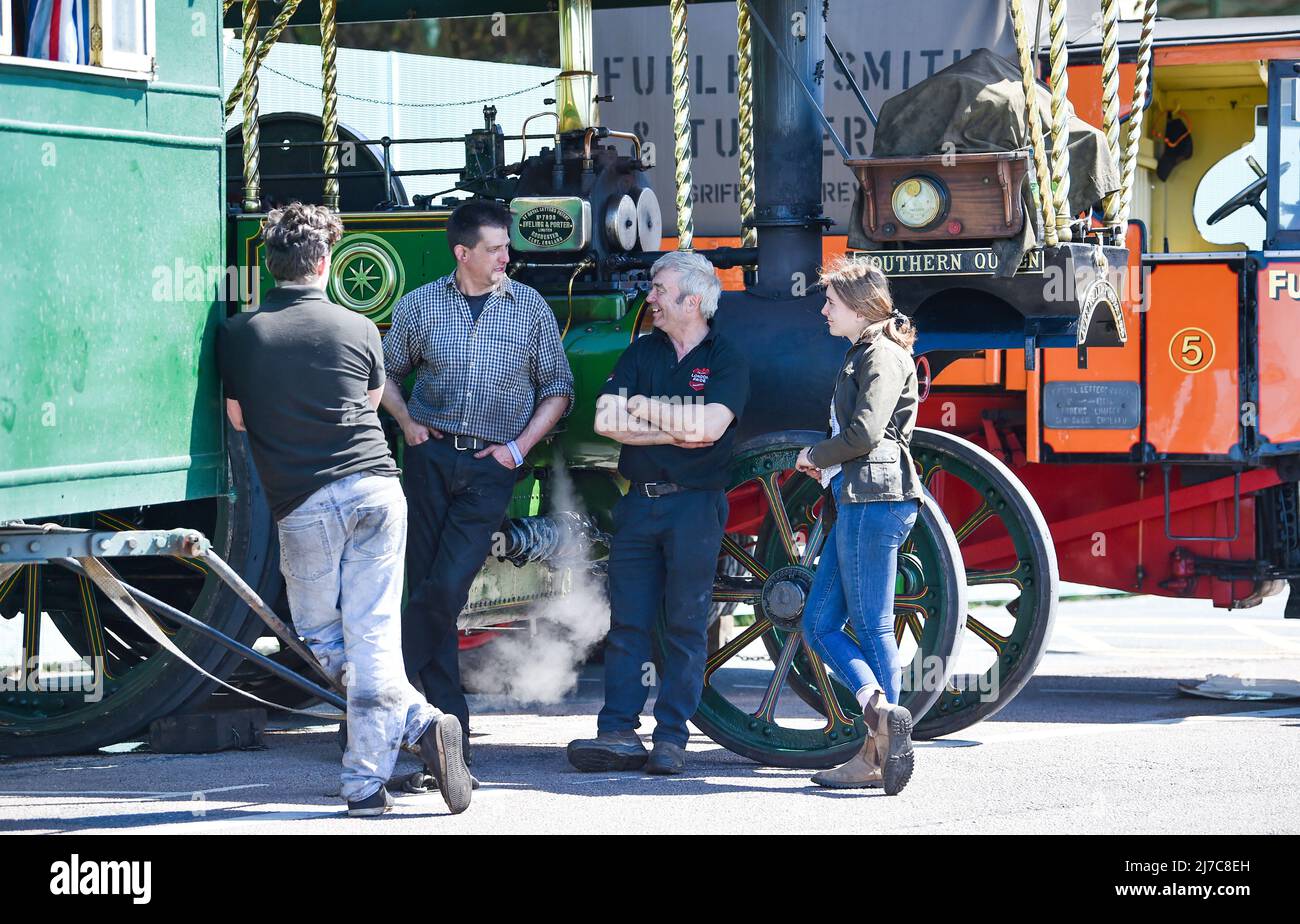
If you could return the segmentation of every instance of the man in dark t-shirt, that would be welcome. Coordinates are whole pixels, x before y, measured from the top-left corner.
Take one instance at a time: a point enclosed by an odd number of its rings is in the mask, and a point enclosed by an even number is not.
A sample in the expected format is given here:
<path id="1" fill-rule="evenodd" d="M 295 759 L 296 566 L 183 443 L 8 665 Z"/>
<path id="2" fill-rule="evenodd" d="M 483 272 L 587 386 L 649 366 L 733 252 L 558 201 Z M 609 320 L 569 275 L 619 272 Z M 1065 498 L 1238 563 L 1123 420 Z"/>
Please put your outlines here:
<path id="1" fill-rule="evenodd" d="M 714 331 L 710 323 L 722 288 L 712 267 L 700 254 L 679 252 L 665 255 L 653 264 L 650 303 L 655 331 L 636 340 L 620 357 L 597 402 L 595 431 L 623 444 L 618 469 L 632 484 L 613 512 L 614 532 L 608 567 L 611 619 L 605 654 L 605 704 L 597 719 L 598 737 L 569 743 L 569 761 L 584 772 L 644 768 L 650 773 L 675 774 L 684 769 L 687 721 L 696 711 L 701 697 L 714 573 L 728 513 L 725 489 L 736 429 L 749 395 L 749 369 L 744 355 Z M 646 701 L 645 666 L 652 663 L 651 631 L 663 611 L 666 648 L 655 705 L 654 751 L 649 755 L 635 732 Z"/>
<path id="2" fill-rule="evenodd" d="M 473 783 L 463 759 L 461 722 L 430 705 L 408 682 L 402 662 L 400 608 L 406 535 L 406 501 L 376 412 L 386 377 L 378 332 L 372 322 L 328 301 L 324 291 L 330 252 L 342 233 L 341 221 L 325 207 L 296 204 L 269 213 L 263 229 L 267 266 L 278 282 L 257 311 L 229 317 L 219 335 L 219 358 L 231 424 L 248 435 L 254 461 L 278 526 L 281 564 L 295 627 L 328 674 L 347 690 L 348 741 L 343 760 L 342 791 L 351 816 L 383 815 L 392 805 L 385 787 L 404 743 L 425 759 L 453 813 L 468 808 Z"/>

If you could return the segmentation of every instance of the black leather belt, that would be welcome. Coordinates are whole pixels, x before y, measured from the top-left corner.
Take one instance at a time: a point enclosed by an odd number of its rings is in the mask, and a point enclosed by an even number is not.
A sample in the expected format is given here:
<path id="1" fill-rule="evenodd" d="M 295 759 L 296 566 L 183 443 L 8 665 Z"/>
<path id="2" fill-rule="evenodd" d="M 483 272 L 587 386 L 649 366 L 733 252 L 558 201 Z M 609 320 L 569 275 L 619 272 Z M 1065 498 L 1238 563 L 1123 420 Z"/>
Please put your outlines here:
<path id="1" fill-rule="evenodd" d="M 478 451 L 487 448 L 490 444 L 486 441 L 476 437 L 466 435 L 452 434 L 448 434 L 451 438 L 451 444 L 456 451 Z"/>
<path id="2" fill-rule="evenodd" d="M 649 498 L 654 498 L 689 490 L 691 489 L 676 484 L 665 482 L 652 482 L 650 483 L 635 483 L 631 484 L 631 490 L 640 495 Z"/>

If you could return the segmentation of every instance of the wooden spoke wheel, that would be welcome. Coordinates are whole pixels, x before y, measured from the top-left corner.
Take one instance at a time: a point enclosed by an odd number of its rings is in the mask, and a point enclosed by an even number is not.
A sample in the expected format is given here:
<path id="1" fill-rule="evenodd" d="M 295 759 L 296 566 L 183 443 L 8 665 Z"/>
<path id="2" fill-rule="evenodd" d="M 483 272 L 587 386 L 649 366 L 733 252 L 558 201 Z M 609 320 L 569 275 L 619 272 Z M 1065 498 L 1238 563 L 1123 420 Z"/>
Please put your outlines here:
<path id="1" fill-rule="evenodd" d="M 712 600 L 753 607 L 754 621 L 718 649 L 707 660 L 701 704 L 693 722 L 720 745 L 766 765 L 817 769 L 842 763 L 861 746 L 865 732 L 853 693 L 805 644 L 799 622 L 825 538 L 818 483 L 792 471 L 799 449 L 820 439 L 819 433 L 789 431 L 756 438 L 739 449 L 733 458 L 729 492 L 760 490 L 767 507 L 752 552 L 732 535 L 724 539 L 723 551 L 741 567 L 719 567 Z M 896 589 L 896 632 L 904 665 L 902 704 L 922 716 L 942 693 L 966 616 L 965 576 L 955 537 L 936 505 L 927 499 L 900 556 Z"/>
<path id="2" fill-rule="evenodd" d="M 995 585 L 1002 605 L 973 607 L 966 618 L 960 659 L 938 701 L 919 721 L 914 734 L 919 738 L 931 738 L 956 732 L 998 712 L 1023 688 L 1033 674 L 1047 646 L 1059 596 L 1059 574 L 1054 545 L 1044 517 L 1030 493 L 1009 468 L 991 454 L 968 441 L 940 431 L 919 428 L 913 433 L 911 452 L 926 485 L 952 527 L 960 547 L 972 601 Z"/>
<path id="3" fill-rule="evenodd" d="M 7 681 L 0 693 L 0 756 L 31 756 L 82 753 L 141 734 L 154 719 L 201 703 L 214 689 L 213 683 L 163 652 L 88 581 L 57 565 L 34 565 L 22 567 L 0 586 L 0 629 L 6 629 L 0 667 Z M 260 487 L 255 481 L 245 439 L 231 431 L 228 436 L 233 496 L 183 503 L 172 503 L 59 518 L 64 525 L 102 530 L 197 528 L 211 540 L 214 549 L 266 599 L 275 599 L 280 585 L 273 525 Z M 125 581 L 247 644 L 263 633 L 260 620 L 200 562 L 167 557 L 107 560 Z M 227 677 L 241 660 L 214 643 L 160 619 L 158 623 L 181 649 L 215 676 Z M 96 692 L 89 670 L 68 669 L 78 658 L 102 667 L 102 683 Z"/>

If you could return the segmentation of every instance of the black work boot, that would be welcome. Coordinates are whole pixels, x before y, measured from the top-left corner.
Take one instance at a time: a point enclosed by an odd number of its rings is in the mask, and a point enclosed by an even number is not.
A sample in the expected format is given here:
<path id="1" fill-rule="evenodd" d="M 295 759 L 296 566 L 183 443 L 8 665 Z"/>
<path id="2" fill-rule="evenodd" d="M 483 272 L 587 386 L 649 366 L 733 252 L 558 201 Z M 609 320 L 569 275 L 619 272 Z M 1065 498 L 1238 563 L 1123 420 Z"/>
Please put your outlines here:
<path id="1" fill-rule="evenodd" d="M 574 740 L 567 746 L 567 755 L 570 762 L 578 771 L 591 772 L 641 769 L 646 763 L 649 753 L 634 730 L 617 732 L 600 732 L 596 738 Z"/>
<path id="2" fill-rule="evenodd" d="M 645 767 L 645 773 L 659 775 L 674 775 L 682 772 L 685 764 L 685 751 L 681 746 L 668 742 L 655 742 L 653 750 Z"/>

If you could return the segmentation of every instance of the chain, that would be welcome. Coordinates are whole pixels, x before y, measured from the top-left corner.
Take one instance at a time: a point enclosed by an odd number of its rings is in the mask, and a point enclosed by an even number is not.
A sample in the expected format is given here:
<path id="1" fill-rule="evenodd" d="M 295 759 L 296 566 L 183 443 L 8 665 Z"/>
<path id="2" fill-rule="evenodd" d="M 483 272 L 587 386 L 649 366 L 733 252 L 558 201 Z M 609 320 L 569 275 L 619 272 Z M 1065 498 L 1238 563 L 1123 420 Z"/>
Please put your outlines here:
<path id="1" fill-rule="evenodd" d="M 443 108 L 484 104 L 529 93 L 555 83 L 557 78 L 552 78 L 533 85 L 493 97 L 472 100 L 431 103 L 411 103 L 352 95 L 340 92 L 335 94 L 341 99 L 380 105 L 392 105 L 402 108 L 418 109 Z M 265 65 L 259 68 L 291 82 L 318 91 L 323 91 L 321 86 L 277 70 L 273 67 Z"/>

